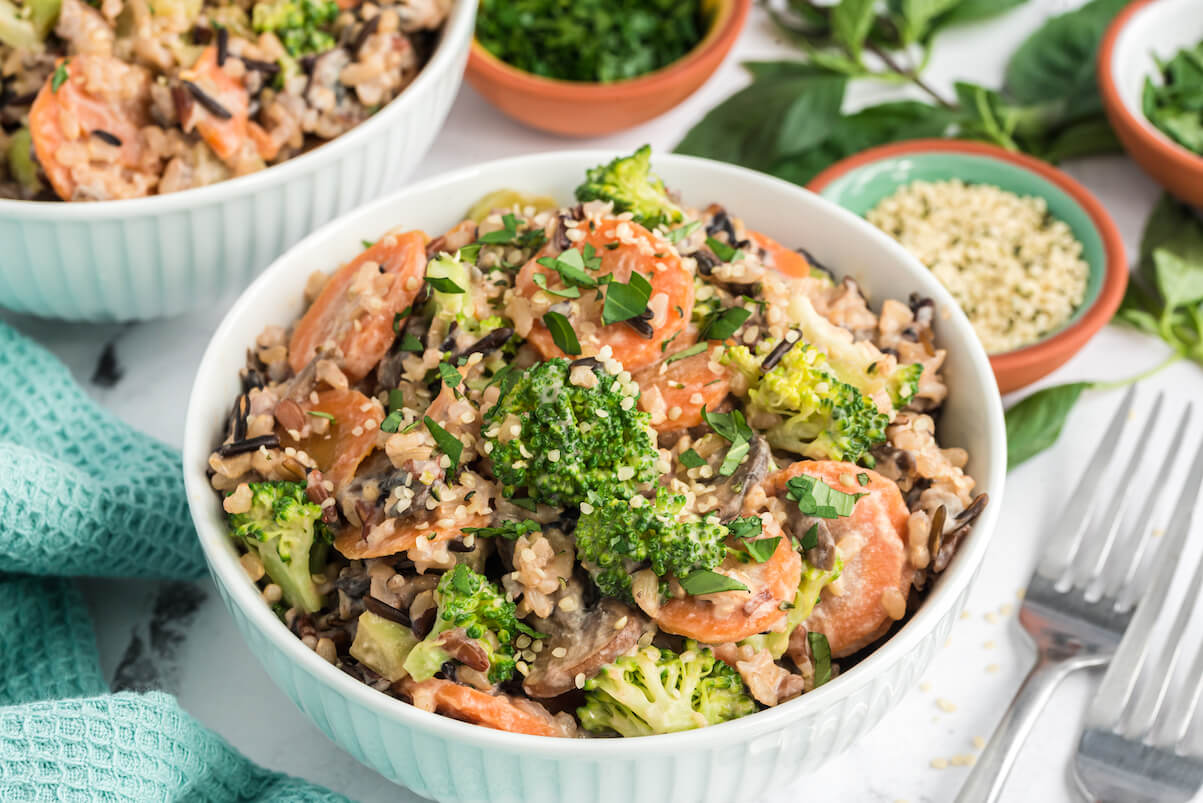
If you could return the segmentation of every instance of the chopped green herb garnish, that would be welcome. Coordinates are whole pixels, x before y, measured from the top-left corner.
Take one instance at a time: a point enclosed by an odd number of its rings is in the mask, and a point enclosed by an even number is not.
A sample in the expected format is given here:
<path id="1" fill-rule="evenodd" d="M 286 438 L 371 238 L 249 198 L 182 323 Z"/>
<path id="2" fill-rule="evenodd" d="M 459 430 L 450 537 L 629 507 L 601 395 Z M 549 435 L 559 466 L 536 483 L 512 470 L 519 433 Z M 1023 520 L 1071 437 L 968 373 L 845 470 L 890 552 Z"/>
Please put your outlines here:
<path id="1" fill-rule="evenodd" d="M 763 523 L 759 516 L 747 516 L 732 520 L 727 526 L 731 535 L 740 539 L 756 538 L 763 533 Z"/>
<path id="2" fill-rule="evenodd" d="M 812 525 L 802 538 L 800 542 L 800 546 L 802 550 L 809 550 L 818 547 L 818 523 Z"/>
<path id="3" fill-rule="evenodd" d="M 677 361 L 688 358 L 706 351 L 708 347 L 707 342 L 701 342 L 669 357 L 665 361 L 666 365 Z"/>
<path id="4" fill-rule="evenodd" d="M 689 575 L 678 579 L 686 594 L 699 595 L 734 590 L 748 590 L 746 585 L 732 578 L 714 571 L 705 569 L 693 570 Z"/>
<path id="5" fill-rule="evenodd" d="M 388 410 L 390 414 L 400 410 L 404 407 L 404 394 L 402 390 L 398 389 L 391 389 L 388 394 Z"/>
<path id="6" fill-rule="evenodd" d="M 632 272 L 628 283 L 611 281 L 607 287 L 602 316 L 603 324 L 608 325 L 624 321 L 642 315 L 646 309 L 651 293 L 651 284 L 646 278 L 637 272 Z"/>
<path id="7" fill-rule="evenodd" d="M 380 425 L 380 430 L 387 433 L 397 433 L 404 419 L 403 414 L 401 410 L 396 410 L 389 413 L 389 415 L 384 419 Z"/>
<path id="8" fill-rule="evenodd" d="M 745 541 L 744 546 L 748 554 L 758 563 L 764 563 L 771 559 L 783 537 L 781 536 L 774 536 L 769 538 L 762 538 L 754 540 Z"/>
<path id="9" fill-rule="evenodd" d="M 71 59 L 66 59 L 56 66 L 51 81 L 51 86 L 52 92 L 57 92 L 60 87 L 68 80 L 69 76 L 67 67 Z"/>
<path id="10" fill-rule="evenodd" d="M 551 295 L 563 298 L 580 298 L 580 292 L 578 288 L 574 286 L 568 286 L 562 289 L 558 289 L 552 288 L 547 285 L 547 278 L 545 274 L 539 273 L 534 273 L 532 278 L 536 286 Z"/>
<path id="11" fill-rule="evenodd" d="M 361 240 L 362 245 L 365 250 L 372 247 L 375 243 L 374 241 L 366 240 Z"/>
<path id="12" fill-rule="evenodd" d="M 426 282 L 439 292 L 447 294 L 464 294 L 466 291 L 452 280 L 446 277 L 438 277 L 426 276 Z"/>
<path id="13" fill-rule="evenodd" d="M 452 366 L 445 362 L 440 362 L 437 366 L 437 370 L 441 379 L 448 387 L 457 388 L 463 381 L 462 375 Z"/>
<path id="14" fill-rule="evenodd" d="M 542 524 L 529 519 L 521 521 L 504 521 L 499 526 L 491 527 L 468 527 L 462 528 L 462 532 L 487 537 L 501 537 L 512 541 L 523 535 L 540 531 Z"/>
<path id="15" fill-rule="evenodd" d="M 556 257 L 542 257 L 537 260 L 537 264 L 555 271 L 559 274 L 566 285 L 589 288 L 596 287 L 598 283 L 597 279 L 587 273 L 586 268 L 596 270 L 600 265 L 600 257 L 582 256 L 582 252 L 574 249 L 568 249 Z M 586 249 L 592 252 L 592 246 L 586 245 Z"/>
<path id="16" fill-rule="evenodd" d="M 463 450 L 463 444 L 458 438 L 448 432 L 429 416 L 425 416 L 423 420 L 427 429 L 435 441 L 438 448 L 451 460 L 447 471 L 448 482 L 454 476 Z"/>
<path id="17" fill-rule="evenodd" d="M 863 493 L 849 494 L 831 487 L 824 482 L 808 475 L 799 475 L 788 480 L 786 484 L 788 497 L 797 503 L 802 513 L 820 518 L 832 519 L 851 515 L 857 500 L 869 494 Z"/>
<path id="18" fill-rule="evenodd" d="M 832 670 L 830 646 L 827 638 L 823 633 L 811 631 L 807 633 L 807 639 L 811 652 L 812 662 L 814 669 L 814 683 L 815 687 L 821 686 L 831 679 Z"/>
<path id="19" fill-rule="evenodd" d="M 743 252 L 713 237 L 708 237 L 706 241 L 707 246 L 724 262 L 728 263 L 736 261 L 743 257 Z"/>
<path id="20" fill-rule="evenodd" d="M 320 410 L 307 410 L 306 413 L 311 416 L 325 419 L 333 423 L 337 420 L 334 415 Z"/>
<path id="21" fill-rule="evenodd" d="M 507 213 L 502 217 L 503 229 L 492 231 L 478 237 L 479 243 L 494 244 L 510 244 L 517 236 L 517 226 L 523 222 L 515 217 L 512 213 Z"/>
<path id="22" fill-rule="evenodd" d="M 701 226 L 701 222 L 696 220 L 671 230 L 667 233 L 666 238 L 672 243 L 677 244 L 691 234 Z"/>
<path id="23" fill-rule="evenodd" d="M 415 353 L 420 353 L 424 352 L 425 348 L 419 339 L 414 335 L 410 333 L 406 333 L 403 337 L 399 347 L 401 351 Z"/>
<path id="24" fill-rule="evenodd" d="M 542 319 L 552 336 L 555 345 L 566 354 L 573 356 L 581 355 L 580 345 L 575 332 L 571 324 L 563 314 L 549 310 Z"/>
<path id="25" fill-rule="evenodd" d="M 687 468 L 697 468 L 707 464 L 706 462 L 694 449 L 690 448 L 680 454 L 679 461 Z"/>
<path id="26" fill-rule="evenodd" d="M 698 336 L 699 341 L 718 340 L 724 340 L 734 335 L 751 315 L 750 311 L 742 307 L 731 307 L 709 314 L 703 323 Z"/>
<path id="27" fill-rule="evenodd" d="M 750 451 L 750 445 L 755 433 L 747 423 L 741 411 L 735 409 L 729 413 L 709 413 L 703 404 L 701 411 L 702 417 L 713 430 L 732 444 L 720 466 L 718 471 L 721 476 L 731 476 Z"/>
<path id="28" fill-rule="evenodd" d="M 859 485 L 863 487 L 868 486 L 870 482 L 870 478 L 868 474 L 862 472 L 857 475 L 857 480 Z"/>

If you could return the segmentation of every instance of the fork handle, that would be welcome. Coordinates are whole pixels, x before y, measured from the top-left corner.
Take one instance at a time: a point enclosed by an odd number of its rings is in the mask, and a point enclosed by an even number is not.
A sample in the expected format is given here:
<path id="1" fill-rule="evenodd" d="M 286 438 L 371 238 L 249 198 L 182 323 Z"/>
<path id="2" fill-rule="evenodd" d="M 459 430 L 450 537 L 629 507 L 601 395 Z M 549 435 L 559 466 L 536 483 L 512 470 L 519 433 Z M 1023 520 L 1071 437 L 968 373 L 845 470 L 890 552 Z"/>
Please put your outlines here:
<path id="1" fill-rule="evenodd" d="M 1023 744 L 1059 682 L 1070 672 L 1077 668 L 1072 661 L 1052 661 L 1041 655 L 1017 691 L 1010 705 L 992 735 L 988 744 L 980 756 L 956 799 L 956 803 L 996 803 L 1003 789 L 1006 779 Z"/>

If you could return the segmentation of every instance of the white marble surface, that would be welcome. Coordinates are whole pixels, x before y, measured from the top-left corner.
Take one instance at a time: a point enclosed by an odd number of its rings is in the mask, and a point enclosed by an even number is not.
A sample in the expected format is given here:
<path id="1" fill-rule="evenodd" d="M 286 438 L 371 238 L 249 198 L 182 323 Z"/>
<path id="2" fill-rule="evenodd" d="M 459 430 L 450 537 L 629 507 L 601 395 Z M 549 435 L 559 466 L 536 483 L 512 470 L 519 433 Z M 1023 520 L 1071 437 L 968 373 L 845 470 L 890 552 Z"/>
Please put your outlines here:
<path id="1" fill-rule="evenodd" d="M 1058 446 L 1012 473 L 1007 506 L 984 569 L 972 593 L 967 612 L 924 682 L 859 745 L 818 773 L 766 798 L 781 803 L 813 797 L 844 801 L 951 801 L 967 771 L 956 762 L 976 753 L 975 739 L 988 736 L 1032 658 L 1012 614 L 1038 545 L 1118 399 L 1112 394 L 1088 394 L 1074 413 Z M 147 626 L 155 603 L 167 604 L 155 583 L 89 581 L 85 586 L 97 625 L 102 661 L 111 678 L 124 659 L 128 671 L 132 636 L 150 645 L 154 681 L 179 695 L 183 706 L 260 764 L 310 779 L 362 801 L 417 800 L 364 767 L 330 742 L 277 689 L 245 647 L 208 581 L 200 586 L 208 593 L 179 644 L 165 644 Z M 137 427 L 174 445 L 181 444 L 184 411 L 194 368 L 227 303 L 176 319 L 127 327 L 71 325 L 5 317 L 61 355 L 87 389 L 101 403 Z M 1004 801 L 1073 801 L 1064 771 L 1093 679 L 1082 675 L 1067 683 L 1041 721 L 1016 767 Z M 465 85 L 438 142 L 421 169 L 421 177 L 485 159 L 573 146 L 568 142 L 527 130 L 497 114 Z M 945 35 L 937 45 L 930 73 L 933 84 L 947 89 L 955 76 L 997 84 L 1008 53 L 1044 16 L 1077 3 L 1034 0 L 1004 19 Z M 738 61 L 790 55 L 757 8 L 734 54 L 702 90 L 670 113 L 638 129 L 580 144 L 625 150 L 649 141 L 656 149 L 669 150 L 692 123 L 745 80 Z M 1119 157 L 1074 163 L 1067 169 L 1098 194 L 1119 224 L 1130 252 L 1134 254 L 1141 226 L 1159 191 L 1133 164 Z M 1048 382 L 1120 378 L 1153 364 L 1166 353 L 1159 341 L 1109 327 Z M 1203 369 L 1180 363 L 1144 385 L 1141 402 L 1147 405 L 1153 386 L 1167 389 L 1171 412 L 1203 391 Z M 103 344 L 113 339 L 125 376 L 111 388 L 89 382 Z M 885 94 L 877 88 L 863 88 L 851 100 L 862 103 Z M 953 766 L 935 769 L 941 758 Z"/>

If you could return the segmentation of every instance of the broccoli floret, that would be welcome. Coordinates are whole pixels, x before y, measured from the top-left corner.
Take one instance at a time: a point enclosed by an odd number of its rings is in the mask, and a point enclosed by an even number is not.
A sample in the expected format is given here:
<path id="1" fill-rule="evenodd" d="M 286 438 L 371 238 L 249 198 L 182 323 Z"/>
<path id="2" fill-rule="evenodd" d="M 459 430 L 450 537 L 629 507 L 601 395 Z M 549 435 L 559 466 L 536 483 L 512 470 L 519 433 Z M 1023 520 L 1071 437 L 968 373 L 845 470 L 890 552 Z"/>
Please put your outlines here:
<path id="1" fill-rule="evenodd" d="M 780 415 L 783 420 L 764 433 L 767 439 L 774 447 L 815 459 L 828 459 L 855 462 L 863 460 L 871 461 L 868 451 L 885 440 L 889 417 L 879 410 L 874 401 L 855 387 L 836 378 L 829 370 L 825 356 L 808 343 L 799 342 L 794 345 L 769 372 L 760 373 L 764 355 L 756 356 L 745 346 L 732 347 L 724 356 L 724 361 L 741 371 L 748 380 L 750 412 L 763 411 Z"/>
<path id="2" fill-rule="evenodd" d="M 252 26 L 257 33 L 274 32 L 289 53 L 294 57 L 323 52 L 332 49 L 336 43 L 334 36 L 326 29 L 332 26 L 339 13 L 337 3 L 332 0 L 273 0 L 257 3 L 252 10 Z"/>
<path id="3" fill-rule="evenodd" d="M 325 548 L 331 541 L 330 529 L 321 521 L 322 511 L 320 506 L 309 501 L 303 483 L 291 482 L 262 482 L 249 484 L 252 495 L 251 507 L 246 513 L 230 514 L 229 519 L 232 535 L 258 554 L 268 575 L 281 589 L 288 604 L 311 613 L 321 609 L 323 602 L 311 575 L 323 569 Z"/>
<path id="4" fill-rule="evenodd" d="M 656 479 L 658 454 L 649 424 L 650 416 L 636 407 L 637 388 L 594 366 L 595 387 L 583 387 L 570 383 L 570 363 L 564 359 L 555 359 L 533 366 L 507 386 L 497 404 L 486 413 L 486 451 L 506 497 L 523 488 L 532 499 L 552 505 L 578 504 L 591 496 L 630 499 L 639 485 Z"/>
<path id="5" fill-rule="evenodd" d="M 442 633 L 455 628 L 462 628 L 468 638 L 476 640 L 489 658 L 488 678 L 496 684 L 512 678 L 515 667 L 513 642 L 520 632 L 534 633 L 517 620 L 514 603 L 507 600 L 500 590 L 485 577 L 464 564 L 444 574 L 436 589 L 437 615 L 431 632 L 409 652 L 403 667 L 417 682 L 429 679 L 452 657 L 439 642 Z"/>
<path id="6" fill-rule="evenodd" d="M 599 673 L 585 682 L 586 703 L 576 711 L 581 725 L 590 732 L 615 732 L 624 737 L 643 736 L 694 729 L 738 718 L 755 712 L 757 707 L 738 673 L 715 657 L 709 648 L 699 648 L 693 641 L 686 641 L 686 652 L 678 654 L 666 649 L 647 647 L 631 655 L 623 656 L 600 669 Z"/>
<path id="7" fill-rule="evenodd" d="M 578 201 L 600 200 L 612 202 L 616 212 L 632 212 L 635 220 L 650 229 L 659 225 L 680 222 L 684 216 L 682 210 L 669 197 L 663 181 L 650 172 L 650 146 L 645 145 L 630 156 L 616 158 L 608 164 L 598 166 L 587 171 L 585 182 L 576 188 L 575 195 Z"/>
<path id="8" fill-rule="evenodd" d="M 856 340 L 848 330 L 834 324 L 817 312 L 806 295 L 798 294 L 790 299 L 788 313 L 797 325 L 803 341 L 820 349 L 826 355 L 829 372 L 841 381 L 851 385 L 869 397 L 879 401 L 879 406 L 887 406 L 885 399 L 889 399 L 895 409 L 905 405 L 917 391 L 922 365 L 917 363 L 898 365 L 891 371 L 883 370 L 883 353 L 867 340 Z"/>
<path id="9" fill-rule="evenodd" d="M 575 531 L 577 557 L 587 569 L 602 594 L 631 601 L 631 575 L 638 569 L 648 565 L 657 576 L 684 576 L 694 569 L 711 569 L 722 561 L 727 551 L 723 543 L 729 531 L 715 517 L 686 519 L 680 516 L 686 498 L 660 487 L 654 502 L 644 501 L 636 508 L 630 502 L 644 499 L 594 499 L 587 511 L 582 513 Z"/>
<path id="10" fill-rule="evenodd" d="M 787 651 L 791 633 L 808 618 L 819 600 L 822 589 L 840 576 L 844 562 L 837 556 L 833 569 L 825 571 L 815 568 L 804 562 L 804 567 L 797 592 L 787 615 L 785 628 L 780 631 L 754 635 L 740 642 L 741 645 L 751 645 L 756 651 L 767 650 L 775 660 L 780 659 Z"/>

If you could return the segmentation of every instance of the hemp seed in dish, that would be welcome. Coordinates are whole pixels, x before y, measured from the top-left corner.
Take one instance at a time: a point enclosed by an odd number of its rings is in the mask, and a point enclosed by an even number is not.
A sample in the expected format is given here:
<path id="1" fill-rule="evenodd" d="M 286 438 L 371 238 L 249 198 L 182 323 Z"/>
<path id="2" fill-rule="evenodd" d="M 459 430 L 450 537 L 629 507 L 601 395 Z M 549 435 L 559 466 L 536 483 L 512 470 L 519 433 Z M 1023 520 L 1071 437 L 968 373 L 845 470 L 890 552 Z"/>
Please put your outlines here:
<path id="1" fill-rule="evenodd" d="M 1016 195 L 989 184 L 970 184 L 954 179 L 934 182 L 914 181 L 878 203 L 866 216 L 870 222 L 896 239 L 922 262 L 950 292 L 967 315 L 988 354 L 999 354 L 1029 345 L 1066 324 L 1084 300 L 1089 268 L 1081 256 L 1082 247 L 1066 224 L 1051 215 L 1043 198 Z"/>

